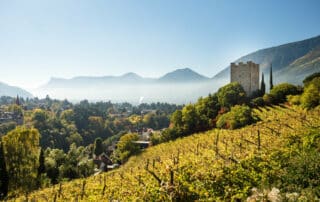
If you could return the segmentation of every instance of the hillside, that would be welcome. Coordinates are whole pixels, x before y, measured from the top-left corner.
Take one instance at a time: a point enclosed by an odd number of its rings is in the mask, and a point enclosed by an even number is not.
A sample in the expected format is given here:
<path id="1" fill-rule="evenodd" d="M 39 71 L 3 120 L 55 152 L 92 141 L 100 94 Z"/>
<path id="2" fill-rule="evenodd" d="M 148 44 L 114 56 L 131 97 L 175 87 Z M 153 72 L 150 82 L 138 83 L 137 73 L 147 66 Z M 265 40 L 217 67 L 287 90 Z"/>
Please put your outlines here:
<path id="1" fill-rule="evenodd" d="M 16 97 L 18 94 L 18 96 L 26 98 L 27 97 L 33 97 L 33 95 L 27 91 L 21 88 L 13 86 L 11 86 L 7 84 L 0 82 L 0 96 L 5 96 Z"/>
<path id="2" fill-rule="evenodd" d="M 204 200 L 217 201 L 246 200 L 249 195 L 252 201 L 271 198 L 279 200 L 284 199 L 288 200 L 293 198 L 308 201 L 317 199 L 312 196 L 318 195 L 313 191 L 319 188 L 319 156 L 317 152 L 320 148 L 319 142 L 320 112 L 319 107 L 311 111 L 306 111 L 297 107 L 275 106 L 256 109 L 254 113 L 261 121 L 241 129 L 235 130 L 213 130 L 149 148 L 138 156 L 131 157 L 127 163 L 117 170 L 84 179 L 75 180 L 31 193 L 27 198 L 39 201 L 114 201 L 165 201 L 178 200 L 185 201 Z M 25 200 L 25 195 L 17 200 Z"/>
<path id="3" fill-rule="evenodd" d="M 320 58 L 319 54 L 320 44 L 320 36 L 316 37 L 296 42 L 294 42 L 274 47 L 263 49 L 249 54 L 238 59 L 233 62 L 245 62 L 250 60 L 256 63 L 260 64 L 261 71 L 265 73 L 266 78 L 268 78 L 269 70 L 271 62 L 272 63 L 274 75 L 275 83 L 286 82 L 292 82 L 295 84 L 301 84 L 302 80 L 308 75 L 320 70 L 319 62 Z M 229 66 L 223 70 L 212 78 L 216 79 L 225 79 L 229 78 L 230 66 Z"/>

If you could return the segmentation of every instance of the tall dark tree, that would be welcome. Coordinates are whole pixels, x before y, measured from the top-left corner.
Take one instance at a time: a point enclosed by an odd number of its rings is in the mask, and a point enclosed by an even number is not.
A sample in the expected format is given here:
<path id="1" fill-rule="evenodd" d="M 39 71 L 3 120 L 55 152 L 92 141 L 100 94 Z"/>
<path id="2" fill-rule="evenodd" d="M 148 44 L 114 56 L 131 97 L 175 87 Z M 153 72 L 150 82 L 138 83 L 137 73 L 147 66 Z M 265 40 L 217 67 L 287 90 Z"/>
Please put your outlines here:
<path id="1" fill-rule="evenodd" d="M 97 156 L 101 154 L 102 152 L 103 154 L 103 147 L 102 140 L 101 138 L 97 138 L 95 139 L 94 148 L 94 154 Z"/>
<path id="2" fill-rule="evenodd" d="M 266 88 L 265 85 L 264 79 L 264 75 L 262 72 L 261 86 L 260 87 L 261 95 L 264 95 L 265 93 Z"/>
<path id="3" fill-rule="evenodd" d="M 38 182 L 37 186 L 40 187 L 41 183 L 41 174 L 45 173 L 45 159 L 43 149 L 41 149 L 39 157 L 39 164 L 38 171 L 37 176 L 38 174 L 37 184 Z"/>
<path id="4" fill-rule="evenodd" d="M 5 163 L 4 153 L 3 149 L 2 142 L 0 142 L 0 200 L 4 199 L 6 197 L 8 192 L 9 178 L 6 167 L 6 161 Z"/>
<path id="5" fill-rule="evenodd" d="M 270 73 L 270 90 L 274 89 L 273 88 L 273 75 L 272 68 L 272 64 L 271 62 Z"/>

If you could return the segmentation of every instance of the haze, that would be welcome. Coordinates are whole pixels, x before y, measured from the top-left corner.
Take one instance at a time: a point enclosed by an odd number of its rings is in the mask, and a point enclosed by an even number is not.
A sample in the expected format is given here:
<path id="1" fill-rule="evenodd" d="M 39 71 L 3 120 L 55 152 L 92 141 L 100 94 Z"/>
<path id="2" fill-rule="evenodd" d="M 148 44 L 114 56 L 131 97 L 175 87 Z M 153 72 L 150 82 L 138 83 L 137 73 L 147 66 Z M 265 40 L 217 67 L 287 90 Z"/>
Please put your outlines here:
<path id="1" fill-rule="evenodd" d="M 70 0 L 40 1 L 32 0 L 26 1 L 0 0 L 0 59 L 1 81 L 24 88 L 31 91 L 45 83 L 52 77 L 70 78 L 81 75 L 91 76 L 112 75 L 120 75 L 130 71 L 146 77 L 158 77 L 177 68 L 189 67 L 198 72 L 209 77 L 213 76 L 224 68 L 232 61 L 244 55 L 262 48 L 273 46 L 314 36 L 320 33 L 319 18 L 320 20 L 319 1 L 274 1 L 213 1 L 159 0 L 151 1 L 147 0 L 135 1 L 102 1 Z"/>

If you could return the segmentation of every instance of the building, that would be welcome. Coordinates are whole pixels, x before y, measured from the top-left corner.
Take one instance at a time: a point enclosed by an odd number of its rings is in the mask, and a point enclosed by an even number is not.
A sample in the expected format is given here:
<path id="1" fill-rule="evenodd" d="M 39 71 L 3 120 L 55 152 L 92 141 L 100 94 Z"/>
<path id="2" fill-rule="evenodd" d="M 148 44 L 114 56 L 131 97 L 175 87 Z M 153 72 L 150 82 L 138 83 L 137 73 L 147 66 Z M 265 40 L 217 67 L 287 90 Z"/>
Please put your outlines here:
<path id="1" fill-rule="evenodd" d="M 241 62 L 237 64 L 235 63 L 231 63 L 231 82 L 238 82 L 244 89 L 247 95 L 248 96 L 249 96 L 254 92 L 258 90 L 259 90 L 259 64 L 256 64 L 251 61 L 249 61 L 246 63 Z"/>

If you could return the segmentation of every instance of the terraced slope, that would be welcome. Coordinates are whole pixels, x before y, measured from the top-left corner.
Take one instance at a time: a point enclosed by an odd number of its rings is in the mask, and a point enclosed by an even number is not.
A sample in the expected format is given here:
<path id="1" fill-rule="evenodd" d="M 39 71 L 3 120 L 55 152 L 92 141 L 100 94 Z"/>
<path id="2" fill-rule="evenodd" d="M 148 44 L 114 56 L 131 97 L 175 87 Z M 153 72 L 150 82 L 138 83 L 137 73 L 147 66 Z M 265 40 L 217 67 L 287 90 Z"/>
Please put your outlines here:
<path id="1" fill-rule="evenodd" d="M 265 197 L 310 197 L 314 199 L 318 193 L 313 191 L 319 188 L 319 175 L 316 171 L 320 169 L 319 160 L 319 154 L 315 154 L 312 158 L 308 155 L 311 147 L 320 149 L 319 139 L 320 121 L 320 108 L 308 112 L 299 108 L 274 106 L 253 111 L 262 121 L 238 130 L 213 130 L 149 148 L 138 156 L 133 157 L 123 166 L 117 170 L 84 179 L 75 180 L 31 193 L 28 198 L 37 201 L 180 201 L 221 201 L 246 200 L 249 196 L 258 198 Z M 273 187 L 280 188 L 280 193 L 274 196 L 260 193 L 270 193 Z M 300 182 L 299 173 L 309 175 L 301 179 L 306 182 Z M 21 201 L 27 199 L 23 196 L 15 201 Z M 290 177 L 297 175 L 297 179 Z M 303 159 L 303 165 L 299 166 Z M 286 196 L 280 194 L 285 192 Z"/>

